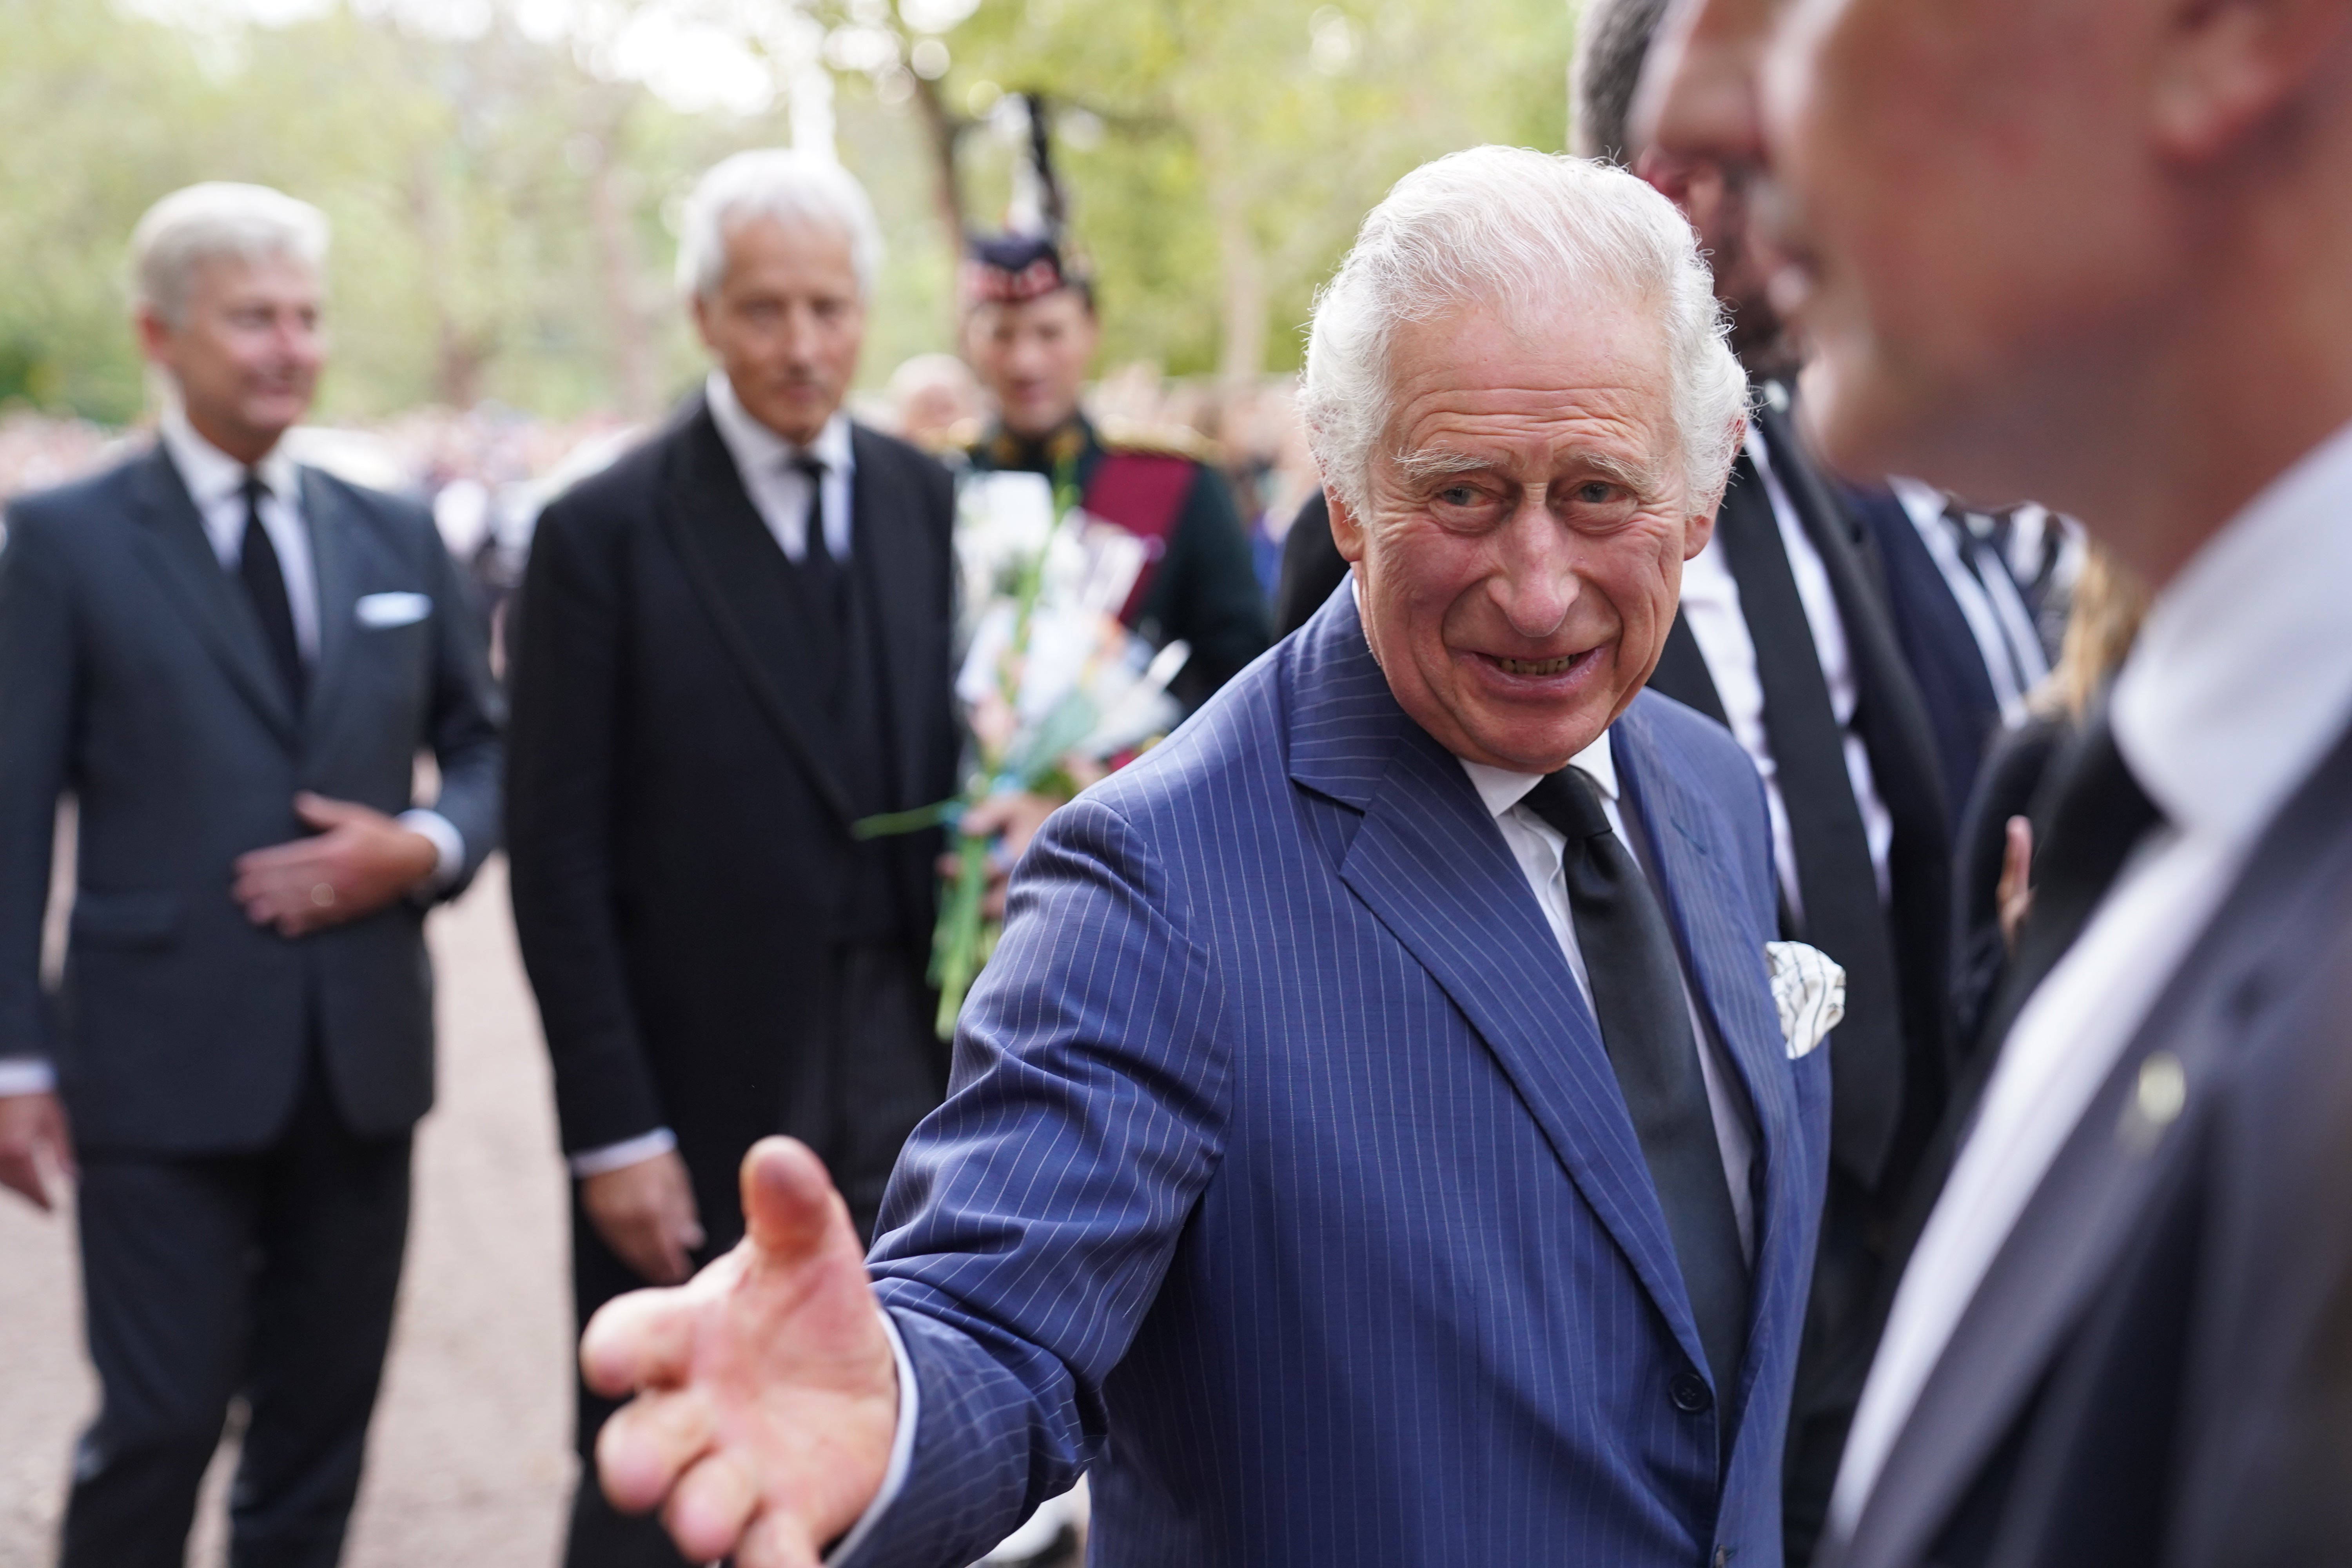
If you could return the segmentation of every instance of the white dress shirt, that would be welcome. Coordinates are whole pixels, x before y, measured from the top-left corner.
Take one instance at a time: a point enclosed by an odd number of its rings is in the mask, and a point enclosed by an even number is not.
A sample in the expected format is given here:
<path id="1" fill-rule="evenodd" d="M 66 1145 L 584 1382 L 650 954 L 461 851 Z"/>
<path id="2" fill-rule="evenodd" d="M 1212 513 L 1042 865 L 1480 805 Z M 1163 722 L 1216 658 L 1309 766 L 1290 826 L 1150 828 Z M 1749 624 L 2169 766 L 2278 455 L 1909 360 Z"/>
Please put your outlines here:
<path id="1" fill-rule="evenodd" d="M 2162 991 L 2231 888 L 2262 832 L 2352 721 L 2352 617 L 2343 606 L 2343 585 L 2352 579 L 2352 426 L 2346 426 L 2276 479 L 2200 551 L 2155 601 L 2115 688 L 2109 716 L 2119 752 L 2166 821 L 2133 855 L 2075 943 L 2026 1003 L 2003 1048 L 1977 1121 L 1905 1274 L 1852 1430 L 1832 1503 L 1833 1527 L 1851 1532 L 1923 1387 L 2014 1225 Z"/>
<path id="2" fill-rule="evenodd" d="M 1706 548 L 1685 563 L 1680 606 L 1710 673 L 1730 729 L 1757 768 L 1765 784 L 1777 868 L 1785 899 L 1801 920 L 1804 911 L 1791 829 L 1765 722 L 1763 693 L 1754 643 L 1741 609 L 1739 591 L 1718 538 L 1711 538 Z M 1751 422 L 1745 447 L 1762 480 L 1814 641 L 1835 720 L 1843 731 L 1845 766 L 1862 818 L 1882 904 L 1892 897 L 1888 859 L 1893 836 L 1892 816 L 1876 792 L 1866 747 L 1853 727 L 1858 690 L 1851 651 L 1828 573 L 1777 476 L 1761 435 Z"/>
<path id="3" fill-rule="evenodd" d="M 1589 1006 L 1591 1003 L 1591 983 L 1575 933 L 1564 868 L 1565 836 L 1522 802 L 1543 776 L 1511 772 L 1462 760 L 1461 763 L 1495 821 L 1546 918 Z M 1754 1224 L 1751 1183 L 1755 1143 L 1738 1099 L 1731 1089 L 1733 1068 L 1719 1058 L 1719 1046 L 1685 984 L 1685 994 L 1744 1255 L 1753 1262 Z M 1610 735 L 1605 732 L 1570 763 L 1594 780 L 1612 829 L 1628 846 Z"/>
<path id="4" fill-rule="evenodd" d="M 235 574 L 240 565 L 247 519 L 246 467 L 197 434 L 176 398 L 168 400 L 159 420 L 160 442 L 195 506 L 208 542 L 226 573 Z M 259 507 L 261 523 L 279 561 L 299 654 L 306 666 L 315 667 L 320 647 L 320 600 L 310 538 L 300 507 L 299 469 L 279 444 L 254 468 L 267 489 Z M 436 847 L 436 867 L 423 886 L 428 892 L 448 885 L 464 869 L 465 849 L 462 835 L 445 816 L 428 809 L 412 809 L 395 818 L 401 826 L 426 838 Z M 53 1091 L 56 1080 L 51 1064 L 38 1058 L 0 1057 L 0 1097 Z"/>
<path id="5" fill-rule="evenodd" d="M 824 465 L 819 497 L 826 550 L 836 563 L 847 563 L 853 548 L 852 518 L 853 445 L 849 417 L 837 410 L 806 449 L 794 445 L 761 423 L 744 407 L 724 371 L 713 370 L 706 380 L 706 399 L 715 425 L 755 510 L 789 559 L 797 563 L 806 557 L 810 480 L 798 463 L 804 453 Z M 569 1156 L 568 1166 L 574 1177 L 585 1177 L 624 1168 L 676 1150 L 674 1131 L 660 1127 L 619 1142 L 582 1151 Z"/>
<path id="6" fill-rule="evenodd" d="M 1919 480 L 1898 476 L 1888 479 L 1889 488 L 1913 525 L 1957 604 L 1979 649 L 2004 725 L 2016 726 L 2026 719 L 2025 697 L 2049 674 L 2049 665 L 2031 615 L 2003 558 L 1990 577 L 1980 578 L 1963 557 L 1946 513 L 1952 503 L 1944 492 Z"/>
<path id="7" fill-rule="evenodd" d="M 754 417 L 743 405 L 724 372 L 713 370 L 706 384 L 706 399 L 721 438 L 734 462 L 756 510 L 790 559 L 797 563 L 805 558 L 810 481 L 798 464 L 804 455 L 824 465 L 820 494 L 825 547 L 835 563 L 848 562 L 853 548 L 851 500 L 854 461 L 850 420 L 837 410 L 805 449 L 787 440 Z"/>

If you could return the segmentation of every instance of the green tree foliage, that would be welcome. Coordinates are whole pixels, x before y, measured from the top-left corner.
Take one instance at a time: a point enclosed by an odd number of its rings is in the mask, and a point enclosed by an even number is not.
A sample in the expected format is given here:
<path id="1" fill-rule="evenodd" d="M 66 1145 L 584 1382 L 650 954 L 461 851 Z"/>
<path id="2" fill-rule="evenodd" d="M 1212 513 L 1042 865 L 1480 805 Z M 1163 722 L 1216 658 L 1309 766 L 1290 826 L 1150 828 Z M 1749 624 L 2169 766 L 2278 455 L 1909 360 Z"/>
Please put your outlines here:
<path id="1" fill-rule="evenodd" d="M 331 5 L 285 26 L 161 23 L 156 0 L 0 0 L 0 405 L 17 402 L 120 422 L 137 413 L 145 391 L 124 314 L 123 246 L 139 214 L 163 193 L 200 179 L 259 180 L 318 203 L 332 219 L 335 368 L 324 395 L 330 416 L 492 397 L 556 416 L 600 406 L 651 413 L 691 382 L 701 361 L 669 285 L 676 205 L 700 169 L 737 148 L 791 141 L 786 103 L 751 113 L 674 109 L 589 48 L 525 36 L 504 0 L 478 37 L 431 36 L 402 24 L 399 0 Z M 1076 232 L 1101 278 L 1110 357 L 1241 377 L 1297 363 L 1297 323 L 1365 210 L 1398 174 L 1431 155 L 1485 140 L 1558 147 L 1572 18 L 1560 0 L 805 0 L 835 79 L 839 154 L 873 188 L 891 246 L 866 360 L 869 384 L 908 354 L 950 344 L 955 248 L 942 171 L 951 159 L 966 210 L 993 226 L 1008 193 L 1012 142 L 989 126 L 991 106 L 1006 91 L 1042 90 L 1059 107 Z M 715 8 L 743 18 L 746 50 L 770 49 L 791 0 Z M 781 83 L 800 63 L 771 61 Z"/>

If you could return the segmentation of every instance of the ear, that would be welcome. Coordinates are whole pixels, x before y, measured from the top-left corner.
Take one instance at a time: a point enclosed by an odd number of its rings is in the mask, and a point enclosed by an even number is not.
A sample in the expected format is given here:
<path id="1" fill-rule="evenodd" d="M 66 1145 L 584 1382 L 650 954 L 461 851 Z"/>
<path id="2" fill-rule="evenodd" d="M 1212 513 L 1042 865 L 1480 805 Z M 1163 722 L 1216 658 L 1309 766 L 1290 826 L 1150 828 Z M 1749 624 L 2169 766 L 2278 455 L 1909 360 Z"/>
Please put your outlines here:
<path id="1" fill-rule="evenodd" d="M 1719 485 L 1708 495 L 1698 499 L 1686 515 L 1683 558 L 1686 562 L 1705 550 L 1713 538 L 1716 520 L 1728 479 L 1727 472 L 1725 485 Z M 1747 424 L 1744 414 L 1732 421 L 1731 448 L 1736 457 L 1744 440 Z"/>
<path id="2" fill-rule="evenodd" d="M 689 296 L 690 313 L 699 337 L 705 346 L 716 352 L 717 346 L 713 340 L 710 319 L 710 304 L 700 288 L 696 288 Z"/>
<path id="3" fill-rule="evenodd" d="M 1328 510 L 1334 543 L 1341 556 L 1352 565 L 1360 562 L 1364 552 L 1365 534 L 1360 520 L 1342 499 L 1338 489 L 1327 481 L 1323 487 Z"/>
<path id="4" fill-rule="evenodd" d="M 2155 130 L 2163 152 L 2188 164 L 2205 164 L 2228 156 L 2311 90 L 2331 90 L 2334 82 L 2321 82 L 2352 43 L 2352 4 L 2345 0 L 2173 0 L 2152 79 Z"/>
<path id="5" fill-rule="evenodd" d="M 153 307 L 142 305 L 136 313 L 135 325 L 142 354 L 150 363 L 161 365 L 165 363 L 173 331 Z"/>

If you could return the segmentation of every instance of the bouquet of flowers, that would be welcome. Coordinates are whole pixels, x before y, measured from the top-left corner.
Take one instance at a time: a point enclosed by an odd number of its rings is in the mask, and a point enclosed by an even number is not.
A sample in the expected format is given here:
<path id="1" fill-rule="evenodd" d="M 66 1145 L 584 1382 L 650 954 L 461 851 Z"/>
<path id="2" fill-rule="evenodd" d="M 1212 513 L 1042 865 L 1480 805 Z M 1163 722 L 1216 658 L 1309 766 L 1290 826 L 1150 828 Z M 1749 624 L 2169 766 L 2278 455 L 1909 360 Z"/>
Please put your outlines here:
<path id="1" fill-rule="evenodd" d="M 962 587 L 961 640 L 966 650 L 955 688 L 972 736 L 975 763 L 963 795 L 932 806 L 862 820 L 856 830 L 866 838 L 944 824 L 957 829 L 966 809 L 995 795 L 1022 792 L 1066 801 L 1173 725 L 1181 711 L 1167 689 L 1190 651 L 1180 640 L 1156 651 L 1118 618 L 1147 562 L 1146 547 L 1134 534 L 1084 513 L 1068 466 L 1053 479 L 1023 471 L 969 475 L 960 491 L 956 546 Z M 957 830 L 951 846 L 955 866 L 934 935 L 930 978 L 940 993 L 938 1034 L 950 1038 L 968 987 L 993 948 L 1000 926 L 982 918 L 990 868 L 990 840 Z"/>

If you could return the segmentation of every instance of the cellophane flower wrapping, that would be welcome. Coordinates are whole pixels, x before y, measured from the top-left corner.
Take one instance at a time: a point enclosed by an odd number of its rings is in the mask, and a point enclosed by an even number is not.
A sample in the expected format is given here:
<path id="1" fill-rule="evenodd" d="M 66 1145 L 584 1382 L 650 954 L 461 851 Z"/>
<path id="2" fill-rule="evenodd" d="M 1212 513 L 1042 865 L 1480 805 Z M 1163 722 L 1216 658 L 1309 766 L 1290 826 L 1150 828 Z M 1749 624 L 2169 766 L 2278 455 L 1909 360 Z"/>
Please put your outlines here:
<path id="1" fill-rule="evenodd" d="M 1182 714 L 1167 689 L 1189 654 L 1181 640 L 1156 649 L 1118 618 L 1150 558 L 1141 539 L 1083 511 L 1067 472 L 1057 481 L 1029 472 L 980 472 L 968 475 L 960 489 L 956 543 L 961 590 L 960 639 L 963 653 L 955 689 L 970 728 L 971 765 L 961 805 L 970 806 L 998 794 L 1023 792 L 1065 800 L 1171 728 Z M 982 914 L 990 870 L 990 842 L 958 831 L 953 835 L 957 872 L 945 891 L 934 940 L 930 978 L 940 990 L 939 1034 L 950 1037 L 968 988 L 994 945 L 999 928 Z"/>

